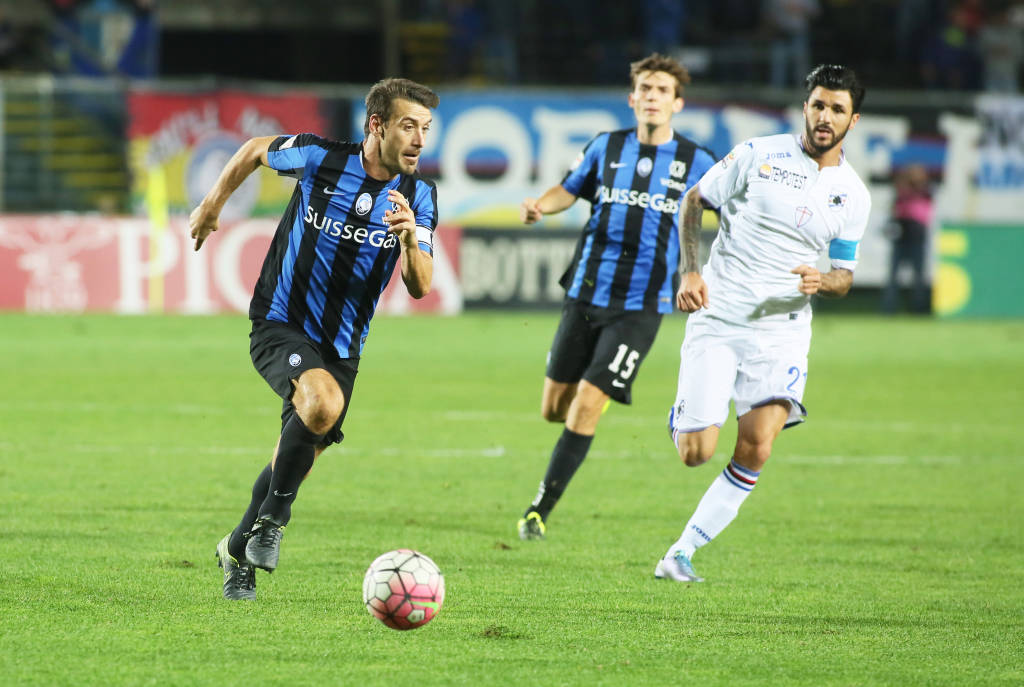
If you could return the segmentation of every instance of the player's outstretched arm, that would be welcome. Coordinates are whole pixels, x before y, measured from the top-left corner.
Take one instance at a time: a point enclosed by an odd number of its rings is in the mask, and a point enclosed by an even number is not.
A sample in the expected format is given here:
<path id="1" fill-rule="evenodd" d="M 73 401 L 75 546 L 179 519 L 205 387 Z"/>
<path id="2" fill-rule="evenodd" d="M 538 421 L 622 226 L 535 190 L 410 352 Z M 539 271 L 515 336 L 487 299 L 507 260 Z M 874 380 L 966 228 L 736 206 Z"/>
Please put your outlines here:
<path id="1" fill-rule="evenodd" d="M 576 201 L 577 197 L 559 184 L 547 190 L 539 199 L 527 198 L 522 202 L 520 210 L 521 221 L 525 224 L 532 224 L 538 221 L 546 214 L 554 214 L 564 211 Z"/>
<path id="2" fill-rule="evenodd" d="M 219 228 L 219 215 L 230 196 L 260 164 L 268 165 L 267 154 L 270 145 L 278 136 L 251 138 L 240 147 L 225 166 L 214 185 L 201 202 L 192 212 L 189 218 L 191 237 L 195 239 L 194 250 L 198 251 L 208 236 Z"/>
<path id="3" fill-rule="evenodd" d="M 684 197 L 681 225 L 679 233 L 680 251 L 679 271 L 681 276 L 679 289 L 676 295 L 676 305 L 681 311 L 694 312 L 709 305 L 709 296 L 707 286 L 701 275 L 698 262 L 701 225 L 704 207 L 698 186 L 694 184 Z"/>
<path id="4" fill-rule="evenodd" d="M 419 299 L 430 293 L 433 267 L 430 254 L 420 249 L 415 221 L 415 216 L 405 197 L 395 189 L 388 191 L 388 199 L 396 209 L 385 211 L 383 219 L 389 226 L 389 231 L 398 236 L 401 250 L 401 275 L 409 294 L 414 298 Z"/>
<path id="5" fill-rule="evenodd" d="M 801 293 L 809 295 L 817 294 L 830 297 L 843 297 L 848 293 L 852 285 L 853 277 L 853 271 L 841 268 L 835 269 L 823 274 L 814 267 L 807 265 L 801 265 L 790 271 L 801 276 L 801 280 L 798 288 Z"/>

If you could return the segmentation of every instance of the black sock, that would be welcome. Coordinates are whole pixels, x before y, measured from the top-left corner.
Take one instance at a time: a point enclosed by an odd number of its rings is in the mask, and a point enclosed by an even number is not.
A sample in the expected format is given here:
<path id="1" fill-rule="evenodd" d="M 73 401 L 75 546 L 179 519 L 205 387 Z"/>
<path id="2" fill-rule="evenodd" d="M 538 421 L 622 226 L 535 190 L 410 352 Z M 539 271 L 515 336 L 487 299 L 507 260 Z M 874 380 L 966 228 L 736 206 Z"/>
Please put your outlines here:
<path id="1" fill-rule="evenodd" d="M 324 436 L 315 434 L 308 429 L 297 415 L 292 415 L 282 431 L 268 492 L 258 512 L 258 518 L 269 517 L 278 524 L 285 525 L 290 520 L 291 506 L 295 499 L 297 490 L 314 463 L 316 446 Z"/>
<path id="2" fill-rule="evenodd" d="M 250 531 L 258 515 L 259 508 L 265 499 L 269 491 L 272 471 L 271 464 L 268 463 L 256 480 L 252 489 L 252 495 L 250 503 L 238 526 L 232 532 L 229 540 L 228 549 L 230 554 L 239 561 L 243 561 L 246 542 L 244 535 Z"/>
<path id="3" fill-rule="evenodd" d="M 554 447 L 546 474 L 534 502 L 526 512 L 537 511 L 545 522 L 551 511 L 564 492 L 574 474 L 585 458 L 594 437 L 575 433 L 566 427 Z"/>

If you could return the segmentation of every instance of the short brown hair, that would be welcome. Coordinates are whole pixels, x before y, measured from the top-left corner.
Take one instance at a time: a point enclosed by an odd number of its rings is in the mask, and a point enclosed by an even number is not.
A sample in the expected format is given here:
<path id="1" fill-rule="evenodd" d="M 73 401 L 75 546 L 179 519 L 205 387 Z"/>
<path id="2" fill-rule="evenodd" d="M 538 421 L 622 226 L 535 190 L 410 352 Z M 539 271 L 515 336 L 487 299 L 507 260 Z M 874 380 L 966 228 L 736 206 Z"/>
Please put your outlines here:
<path id="1" fill-rule="evenodd" d="M 659 71 L 667 73 L 675 78 L 677 82 L 675 97 L 682 97 L 683 87 L 691 82 L 688 70 L 674 58 L 657 53 L 652 53 L 651 55 L 630 64 L 631 89 L 635 89 L 638 76 L 643 72 L 652 72 Z"/>
<path id="2" fill-rule="evenodd" d="M 393 100 L 398 99 L 403 99 L 411 101 L 432 109 L 437 107 L 439 103 L 439 96 L 426 86 L 410 80 L 401 78 L 386 78 L 373 85 L 365 98 L 366 114 L 364 125 L 364 134 L 369 134 L 370 130 L 369 125 L 370 117 L 374 114 L 378 115 L 384 122 L 388 122 L 393 114 Z"/>

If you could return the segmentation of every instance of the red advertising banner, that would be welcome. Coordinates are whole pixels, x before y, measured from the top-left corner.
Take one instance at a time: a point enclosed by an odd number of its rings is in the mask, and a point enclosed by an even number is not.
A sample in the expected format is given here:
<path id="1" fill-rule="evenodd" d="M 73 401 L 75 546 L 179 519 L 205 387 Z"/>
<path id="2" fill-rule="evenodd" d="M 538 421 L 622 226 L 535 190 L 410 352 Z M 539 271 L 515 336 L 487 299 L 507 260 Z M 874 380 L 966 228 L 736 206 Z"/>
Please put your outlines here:
<path id="1" fill-rule="evenodd" d="M 186 313 L 246 312 L 270 240 L 277 228 L 277 219 L 257 218 L 225 224 L 195 253 L 184 216 L 171 217 L 165 229 L 145 219 L 119 216 L 11 215 L 0 217 L 0 309 L 36 312 L 67 312 L 100 311 L 123 313 L 171 312 Z M 435 234 L 434 276 L 431 294 L 415 301 L 408 294 L 397 271 L 378 303 L 378 312 L 398 313 L 415 312 L 459 313 L 463 305 L 457 270 L 461 230 L 441 227 Z"/>
<path id="2" fill-rule="evenodd" d="M 132 194 L 136 208 L 147 208 L 150 213 L 186 213 L 195 207 L 212 185 L 227 161 L 245 141 L 252 137 L 306 132 L 323 133 L 325 124 L 320 112 L 320 98 L 304 94 L 256 95 L 233 91 L 218 91 L 205 94 L 131 91 L 128 98 L 129 125 L 128 130 L 133 185 Z M 278 176 L 273 170 L 262 168 L 243 183 L 226 205 L 222 217 L 232 219 L 279 213 L 287 203 L 294 187 L 294 179 Z"/>

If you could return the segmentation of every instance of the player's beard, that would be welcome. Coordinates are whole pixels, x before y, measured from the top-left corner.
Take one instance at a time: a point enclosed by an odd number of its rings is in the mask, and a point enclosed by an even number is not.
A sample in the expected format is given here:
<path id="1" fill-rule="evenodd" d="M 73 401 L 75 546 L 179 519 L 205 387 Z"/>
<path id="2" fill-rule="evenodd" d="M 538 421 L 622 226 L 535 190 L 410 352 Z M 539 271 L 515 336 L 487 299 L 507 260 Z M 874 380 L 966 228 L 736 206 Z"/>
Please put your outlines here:
<path id="1" fill-rule="evenodd" d="M 413 174 L 416 170 L 417 164 L 413 164 L 410 169 L 409 164 L 403 156 L 404 148 L 394 148 L 394 140 L 385 136 L 386 131 L 383 128 L 378 140 L 378 156 L 382 164 L 392 177 L 402 174 Z"/>
<path id="2" fill-rule="evenodd" d="M 807 144 L 815 154 L 816 157 L 824 154 L 838 146 L 844 138 L 849 129 L 849 125 L 839 133 L 832 127 L 828 127 L 832 133 L 832 139 L 830 143 L 823 145 L 817 144 L 814 137 L 816 126 L 805 120 L 805 134 L 804 138 Z"/>

